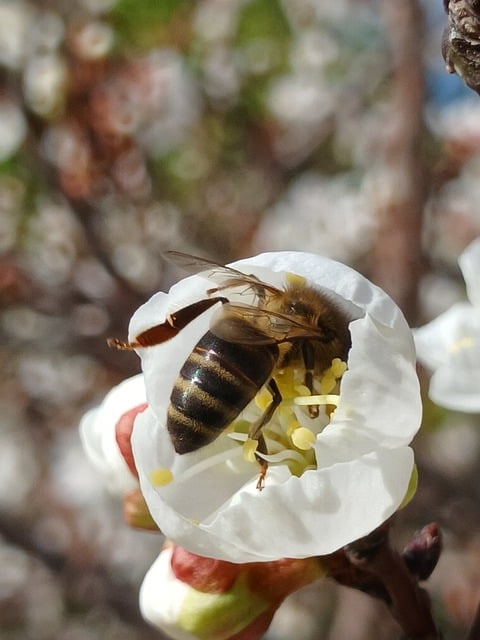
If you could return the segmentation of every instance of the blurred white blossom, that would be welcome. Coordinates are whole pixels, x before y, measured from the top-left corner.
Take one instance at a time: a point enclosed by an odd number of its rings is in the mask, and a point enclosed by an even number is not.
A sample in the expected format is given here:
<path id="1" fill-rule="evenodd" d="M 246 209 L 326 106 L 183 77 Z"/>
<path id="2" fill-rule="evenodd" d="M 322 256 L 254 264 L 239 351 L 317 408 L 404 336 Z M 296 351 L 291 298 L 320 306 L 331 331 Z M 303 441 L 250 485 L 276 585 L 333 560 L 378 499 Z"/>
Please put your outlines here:
<path id="1" fill-rule="evenodd" d="M 111 51 L 114 43 L 115 35 L 112 27 L 105 22 L 97 21 L 89 22 L 79 27 L 73 35 L 73 43 L 76 51 L 79 56 L 87 60 L 96 60 L 102 58 Z"/>
<path id="2" fill-rule="evenodd" d="M 330 130 L 330 120 L 334 113 L 336 100 L 334 90 L 326 85 L 324 78 L 311 70 L 286 75 L 274 80 L 270 86 L 266 100 L 268 109 L 273 117 L 277 122 L 280 130 L 274 143 L 276 152 L 279 158 L 288 165 L 297 163 L 307 155 L 325 136 Z"/>
<path id="3" fill-rule="evenodd" d="M 25 117 L 18 105 L 8 100 L 0 100 L 0 162 L 4 161 L 16 153 L 23 141 L 27 132 Z"/>
<path id="4" fill-rule="evenodd" d="M 28 36 L 34 15 L 31 6 L 21 0 L 0 0 L 0 64 L 12 69 L 19 69 L 22 65 L 25 55 L 25 45 L 28 40 Z"/>
<path id="5" fill-rule="evenodd" d="M 375 230 L 375 221 L 367 200 L 367 192 L 358 188 L 354 175 L 345 175 L 329 178 L 310 172 L 298 176 L 292 183 L 283 198 L 264 215 L 258 229 L 254 242 L 255 249 L 260 251 L 265 249 L 280 250 L 294 249 L 317 252 L 329 257 L 349 262 L 360 256 L 368 250 Z"/>
<path id="6" fill-rule="evenodd" d="M 468 301 L 456 303 L 445 312 L 414 332 L 418 360 L 433 372 L 430 383 L 429 395 L 435 403 L 446 408 L 469 412 L 480 412 L 480 238 L 467 247 L 458 260 L 466 285 Z"/>
<path id="7" fill-rule="evenodd" d="M 61 56 L 55 53 L 45 53 L 31 58 L 26 65 L 23 78 L 25 99 L 28 105 L 37 115 L 48 118 L 59 114 L 63 107 L 68 80 L 68 74 L 65 62 Z"/>

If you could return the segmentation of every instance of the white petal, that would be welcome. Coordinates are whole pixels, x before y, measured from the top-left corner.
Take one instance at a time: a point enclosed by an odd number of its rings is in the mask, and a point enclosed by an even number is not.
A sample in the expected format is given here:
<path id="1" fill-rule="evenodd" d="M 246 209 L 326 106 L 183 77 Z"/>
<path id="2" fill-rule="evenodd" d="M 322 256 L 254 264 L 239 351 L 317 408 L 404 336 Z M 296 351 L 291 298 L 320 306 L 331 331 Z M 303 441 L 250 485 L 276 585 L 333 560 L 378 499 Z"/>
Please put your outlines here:
<path id="1" fill-rule="evenodd" d="M 470 342 L 466 342 L 464 347 L 452 353 L 450 359 L 433 373 L 430 384 L 429 394 L 434 403 L 449 409 L 475 413 L 480 411 L 480 334 L 477 333 L 476 337 Z"/>
<path id="2" fill-rule="evenodd" d="M 380 446 L 401 446 L 409 443 L 419 428 L 422 410 L 418 378 L 416 374 L 413 341 L 410 334 L 406 340 L 397 330 L 376 324 L 369 314 L 363 318 L 353 322 L 350 326 L 352 338 L 352 348 L 349 355 L 349 368 L 342 378 L 340 400 L 339 404 L 330 423 L 324 430 L 324 434 L 342 428 L 350 428 L 352 447 L 356 437 L 369 437 Z"/>
<path id="3" fill-rule="evenodd" d="M 116 439 L 115 429 L 117 421 L 127 411 L 145 402 L 145 389 L 142 375 L 138 375 L 126 380 L 111 390 L 105 397 L 101 405 L 87 412 L 83 417 L 80 424 L 80 435 L 85 452 L 93 464 L 105 477 L 106 484 L 111 491 L 121 495 L 138 486 L 138 482 L 129 469 L 119 449 Z"/>
<path id="4" fill-rule="evenodd" d="M 305 472 L 300 478 L 292 477 L 286 482 L 275 486 L 268 486 L 261 492 L 253 490 L 243 493 L 219 510 L 213 522 L 204 528 L 216 535 L 222 534 L 226 543 L 220 552 L 228 555 L 234 561 L 243 561 L 242 554 L 257 555 L 259 560 L 274 559 L 284 557 L 306 557 L 327 554 L 368 533 L 387 519 L 398 507 L 405 495 L 413 466 L 413 451 L 406 446 L 395 450 L 381 449 L 349 462 L 337 464 L 327 469 Z"/>
<path id="5" fill-rule="evenodd" d="M 470 244 L 461 255 L 458 260 L 466 285 L 468 298 L 473 305 L 480 307 L 480 238 L 478 238 Z"/>
<path id="6" fill-rule="evenodd" d="M 480 308 L 473 307 L 470 303 L 457 303 L 445 312 L 424 326 L 414 330 L 414 339 L 419 361 L 430 369 L 434 370 L 450 361 L 451 355 L 464 343 L 465 339 L 469 340 L 473 336 L 480 336 Z"/>
<path id="7" fill-rule="evenodd" d="M 136 460 L 142 458 L 140 481 L 142 490 L 153 516 L 166 536 L 192 552 L 234 562 L 264 561 L 284 557 L 304 557 L 329 553 L 350 541 L 367 533 L 380 524 L 398 508 L 406 492 L 413 465 L 413 453 L 407 446 L 392 450 L 380 448 L 347 461 L 316 471 L 305 472 L 301 478 L 291 477 L 284 467 L 271 467 L 268 472 L 268 484 L 261 493 L 255 488 L 258 475 L 251 466 L 237 478 L 218 469 L 217 474 L 210 472 L 188 484 L 173 484 L 163 488 L 154 487 L 144 470 L 167 466 L 170 461 L 164 451 L 168 448 L 168 436 L 158 442 L 162 430 L 158 430 L 153 414 L 147 410 L 136 419 L 133 442 Z M 156 434 L 157 447 L 146 446 Z M 201 451 L 189 455 L 195 460 Z"/>

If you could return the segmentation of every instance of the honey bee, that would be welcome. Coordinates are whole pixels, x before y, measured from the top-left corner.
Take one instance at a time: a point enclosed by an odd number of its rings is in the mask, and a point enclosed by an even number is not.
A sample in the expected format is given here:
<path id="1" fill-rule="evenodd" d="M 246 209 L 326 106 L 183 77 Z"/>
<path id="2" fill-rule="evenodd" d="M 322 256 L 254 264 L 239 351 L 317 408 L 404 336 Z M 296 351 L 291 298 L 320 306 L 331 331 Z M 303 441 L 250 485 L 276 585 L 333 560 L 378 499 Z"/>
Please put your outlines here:
<path id="1" fill-rule="evenodd" d="M 160 344 L 179 334 L 184 327 L 212 306 L 220 305 L 213 315 L 210 328 L 199 340 L 182 366 L 173 387 L 167 412 L 167 427 L 175 450 L 179 455 L 195 451 L 215 440 L 252 400 L 265 384 L 273 398 L 258 421 L 251 425 L 248 436 L 257 442 L 256 456 L 261 468 L 257 489 L 262 489 L 268 463 L 257 454 L 268 454 L 262 430 L 271 419 L 282 398 L 275 377 L 277 371 L 287 366 L 301 367 L 304 371 L 304 383 L 312 395 L 314 391 L 314 379 L 330 367 L 334 357 L 346 361 L 351 344 L 348 315 L 326 294 L 305 283 L 303 278 L 294 278 L 282 290 L 235 269 L 198 257 L 178 252 L 167 252 L 167 258 L 191 273 L 204 272 L 217 286 L 206 292 L 207 297 L 170 314 L 165 321 L 146 330 L 129 343 L 109 338 L 109 345 L 122 349 L 132 349 Z M 231 302 L 226 295 L 233 289 L 254 298 L 254 305 Z M 309 409 L 311 417 L 318 415 L 318 407 L 310 405 Z"/>

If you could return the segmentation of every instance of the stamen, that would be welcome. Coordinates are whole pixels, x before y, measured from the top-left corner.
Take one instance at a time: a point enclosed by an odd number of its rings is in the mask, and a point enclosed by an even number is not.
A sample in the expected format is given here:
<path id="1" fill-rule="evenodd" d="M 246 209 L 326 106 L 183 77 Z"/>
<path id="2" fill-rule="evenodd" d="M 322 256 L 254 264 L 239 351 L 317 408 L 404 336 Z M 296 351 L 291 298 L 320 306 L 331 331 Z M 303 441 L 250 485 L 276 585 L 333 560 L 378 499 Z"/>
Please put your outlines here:
<path id="1" fill-rule="evenodd" d="M 262 389 L 255 397 L 255 403 L 260 410 L 265 411 L 270 404 L 272 400 L 272 396 L 266 388 L 262 388 Z"/>
<path id="2" fill-rule="evenodd" d="M 336 394 L 319 394 L 321 395 L 301 396 L 295 397 L 293 401 L 296 405 L 302 406 L 317 405 L 331 405 L 338 406 L 340 396 Z"/>
<path id="3" fill-rule="evenodd" d="M 325 372 L 320 382 L 320 389 L 323 394 L 327 394 L 332 392 L 335 388 L 338 380 L 342 377 L 345 372 L 347 368 L 347 364 L 339 358 L 333 358 L 331 365 Z"/>
<path id="4" fill-rule="evenodd" d="M 271 454 L 264 454 L 259 452 L 258 456 L 264 460 L 270 463 L 277 463 L 289 461 L 294 461 L 304 466 L 305 466 L 305 457 L 299 452 L 292 449 L 283 449 L 277 453 Z"/>
<path id="5" fill-rule="evenodd" d="M 323 377 L 320 384 L 320 389 L 323 394 L 328 394 L 334 390 L 337 383 L 335 376 L 333 375 L 331 371 L 328 371 Z"/>
<path id="6" fill-rule="evenodd" d="M 247 438 L 243 445 L 243 456 L 246 461 L 251 462 L 255 462 L 256 458 L 255 455 L 258 445 L 258 441 L 250 438 Z"/>
<path id="7" fill-rule="evenodd" d="M 290 272 L 286 272 L 285 277 L 286 282 L 291 285 L 300 286 L 304 286 L 306 282 L 306 278 L 297 274 L 292 273 Z"/>
<path id="8" fill-rule="evenodd" d="M 207 457 L 188 467 L 182 472 L 174 476 L 171 470 L 166 468 L 153 470 L 150 474 L 150 479 L 153 485 L 159 487 L 168 485 L 174 478 L 176 483 L 189 479 L 208 469 L 221 463 L 228 462 L 234 458 L 241 456 L 243 452 L 242 448 L 236 449 L 228 449 L 217 454 Z M 230 438 L 234 435 L 242 436 L 244 434 L 229 434 Z"/>
<path id="9" fill-rule="evenodd" d="M 316 439 L 316 435 L 309 429 L 305 427 L 299 427 L 292 433 L 291 438 L 292 442 L 294 446 L 303 451 L 311 449 Z"/>
<path id="10" fill-rule="evenodd" d="M 309 396 L 310 392 L 309 388 L 305 385 L 296 385 L 294 388 L 295 392 L 300 396 Z"/>

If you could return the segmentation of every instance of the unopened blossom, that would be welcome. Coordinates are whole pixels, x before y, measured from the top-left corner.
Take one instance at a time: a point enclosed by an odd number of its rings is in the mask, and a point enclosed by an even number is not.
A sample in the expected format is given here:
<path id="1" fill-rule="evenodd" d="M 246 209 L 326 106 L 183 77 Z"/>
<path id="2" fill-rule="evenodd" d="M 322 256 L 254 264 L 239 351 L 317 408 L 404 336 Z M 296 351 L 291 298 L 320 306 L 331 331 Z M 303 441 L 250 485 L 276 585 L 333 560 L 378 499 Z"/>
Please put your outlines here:
<path id="1" fill-rule="evenodd" d="M 131 527 L 158 531 L 158 527 L 152 519 L 140 489 L 131 444 L 131 437 L 136 416 L 146 409 L 143 375 L 138 375 L 124 381 L 109 392 L 100 406 L 92 409 L 85 414 L 80 423 L 80 433 L 84 449 L 91 462 L 103 476 L 108 489 L 123 499 L 123 514 L 125 522 Z"/>
<path id="2" fill-rule="evenodd" d="M 256 640 L 264 636 L 276 610 L 287 595 L 323 575 L 321 568 L 316 559 L 288 560 L 265 563 L 236 564 L 195 555 L 177 546 L 168 545 L 163 550 L 146 575 L 140 591 L 140 608 L 145 619 L 175 640 Z"/>
<path id="3" fill-rule="evenodd" d="M 130 438 L 134 417 L 145 408 L 145 389 L 142 375 L 137 375 L 124 381 L 112 389 L 106 396 L 100 405 L 89 410 L 83 417 L 80 424 L 80 435 L 84 449 L 93 466 L 104 476 L 107 487 L 113 492 L 122 496 L 138 487 L 138 481 L 131 452 Z"/>
<path id="4" fill-rule="evenodd" d="M 182 365 L 208 327 L 218 305 L 207 310 L 170 339 L 154 346 L 139 348 L 149 407 L 136 417 L 132 443 L 140 485 L 152 517 L 167 537 L 195 554 L 241 563 L 325 555 L 372 531 L 395 512 L 405 498 L 414 466 L 413 453 L 408 445 L 418 429 L 422 415 L 412 334 L 400 310 L 384 292 L 349 267 L 328 259 L 301 252 L 267 253 L 234 263 L 233 267 L 281 290 L 292 278 L 323 291 L 348 317 L 351 346 L 346 363 L 338 359 L 315 383 L 313 400 L 309 399 L 303 383 L 303 367 L 273 372 L 284 399 L 263 431 L 269 455 L 263 490 L 259 490 L 259 464 L 248 445 L 248 427 L 264 413 L 266 390 L 261 390 L 239 417 L 213 442 L 187 454 L 176 453 L 165 423 L 172 389 Z M 164 321 L 169 314 L 209 295 L 207 291 L 218 284 L 210 271 L 183 279 L 167 293 L 157 293 L 132 316 L 129 340 Z M 255 305 L 255 295 L 237 288 L 224 290 L 230 301 Z M 307 406 L 313 403 L 320 405 L 318 417 L 311 417 Z"/>
<path id="5" fill-rule="evenodd" d="M 480 412 L 480 238 L 469 245 L 459 258 L 459 264 L 465 281 L 468 301 L 456 303 L 446 311 L 430 322 L 414 332 L 418 360 L 432 371 L 429 389 L 429 396 L 435 403 L 446 408 L 468 412 Z"/>

